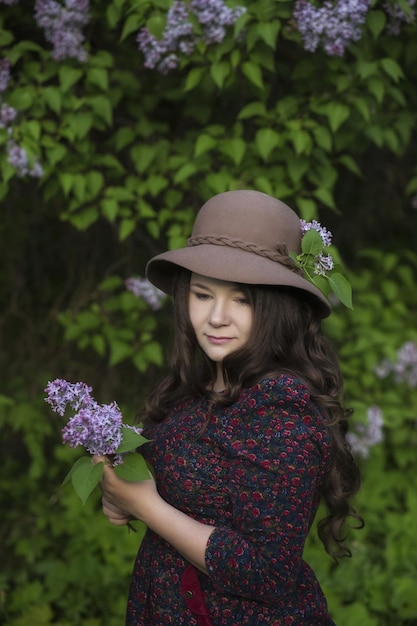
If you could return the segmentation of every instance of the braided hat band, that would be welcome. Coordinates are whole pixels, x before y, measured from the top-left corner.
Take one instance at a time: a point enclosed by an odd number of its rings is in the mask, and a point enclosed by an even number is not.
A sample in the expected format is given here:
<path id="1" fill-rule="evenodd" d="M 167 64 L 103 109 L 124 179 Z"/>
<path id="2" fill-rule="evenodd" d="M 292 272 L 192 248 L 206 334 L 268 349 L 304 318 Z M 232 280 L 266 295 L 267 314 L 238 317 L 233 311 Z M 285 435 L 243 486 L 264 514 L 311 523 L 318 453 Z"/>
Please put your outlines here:
<path id="1" fill-rule="evenodd" d="M 203 244 L 208 244 L 236 248 L 268 258 L 273 261 L 280 263 L 301 275 L 304 273 L 295 266 L 294 262 L 288 255 L 287 244 L 277 244 L 275 251 L 260 246 L 254 243 L 232 238 L 228 236 L 205 235 L 201 236 L 191 237 L 187 239 L 186 246 L 191 247 Z"/>

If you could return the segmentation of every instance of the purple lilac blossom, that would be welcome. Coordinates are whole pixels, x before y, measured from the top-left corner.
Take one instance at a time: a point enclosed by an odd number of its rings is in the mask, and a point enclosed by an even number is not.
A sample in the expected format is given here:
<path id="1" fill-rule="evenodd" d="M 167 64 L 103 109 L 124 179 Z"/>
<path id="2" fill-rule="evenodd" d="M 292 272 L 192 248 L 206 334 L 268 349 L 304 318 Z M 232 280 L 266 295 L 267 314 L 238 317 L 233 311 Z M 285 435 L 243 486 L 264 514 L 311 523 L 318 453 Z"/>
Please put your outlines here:
<path id="1" fill-rule="evenodd" d="M 300 220 L 301 226 L 301 232 L 303 236 L 307 231 L 311 229 L 315 229 L 320 234 L 323 244 L 323 245 L 327 247 L 331 245 L 332 241 L 332 233 L 314 219 L 312 222 L 307 222 L 302 219 Z"/>
<path id="2" fill-rule="evenodd" d="M 0 0 L 0 5 L 1 3 L 11 6 L 18 3 L 19 0 Z"/>
<path id="3" fill-rule="evenodd" d="M 322 42 L 327 55 L 342 56 L 347 46 L 353 41 L 358 41 L 361 36 L 361 27 L 365 21 L 367 13 L 370 8 L 370 0 L 337 0 L 333 2 L 326 0 L 321 7 L 313 7 L 308 0 L 297 0 L 294 12 L 294 17 L 297 21 L 298 29 L 301 35 L 305 49 L 313 53 Z"/>
<path id="4" fill-rule="evenodd" d="M 74 448 L 81 446 L 92 454 L 102 455 L 115 454 L 122 440 L 122 416 L 120 410 L 115 402 L 107 405 L 99 405 L 95 402 L 88 407 L 80 409 L 74 416 L 70 418 L 67 424 L 62 430 L 63 436 L 63 442 Z"/>
<path id="5" fill-rule="evenodd" d="M 132 292 L 135 296 L 143 299 L 150 307 L 154 311 L 161 309 L 162 303 L 166 296 L 166 294 L 154 286 L 145 278 L 131 277 L 125 280 L 126 289 Z"/>
<path id="6" fill-rule="evenodd" d="M 16 169 L 18 176 L 23 177 L 27 175 L 36 178 L 40 178 L 43 176 L 44 172 L 43 168 L 38 159 L 31 165 L 29 158 L 25 149 L 17 144 L 13 139 L 9 139 L 6 146 L 8 163 Z"/>
<path id="7" fill-rule="evenodd" d="M 89 23 L 89 0 L 65 0 L 65 7 L 54 0 L 36 0 L 35 5 L 35 18 L 38 24 L 44 31 L 45 37 L 54 47 L 52 55 L 55 60 L 59 61 L 68 58 L 75 58 L 81 62 L 87 61 L 87 54 L 83 46 L 85 39 L 81 29 Z"/>
<path id="8" fill-rule="evenodd" d="M 144 65 L 149 69 L 157 69 L 160 73 L 165 74 L 178 67 L 179 61 L 178 52 L 189 55 L 194 51 L 196 45 L 201 39 L 208 45 L 221 42 L 226 34 L 225 26 L 233 25 L 242 14 L 246 11 L 246 7 L 238 7 L 232 10 L 227 7 L 222 0 L 191 0 L 188 6 L 182 0 L 176 0 L 168 11 L 166 25 L 161 38 L 157 38 L 146 28 L 142 28 L 137 35 L 138 47 L 144 55 L 145 59 Z M 202 27 L 203 33 L 202 37 L 194 33 L 193 25 L 189 18 L 190 12 L 195 15 Z"/>
<path id="9" fill-rule="evenodd" d="M 76 412 L 70 419 L 62 431 L 63 435 L 63 442 L 74 448 L 80 445 L 92 454 L 102 455 L 115 454 L 122 440 L 122 427 L 131 429 L 139 434 L 143 432 L 141 428 L 126 425 L 122 423 L 122 415 L 116 401 L 109 404 L 99 405 L 91 395 L 92 388 L 82 382 L 72 383 L 62 379 L 56 379 L 47 384 L 45 391 L 48 396 L 44 399 L 54 411 L 63 417 L 68 406 Z M 115 464 L 122 463 L 121 455 L 116 455 Z"/>
<path id="10" fill-rule="evenodd" d="M 221 43 L 226 35 L 226 31 L 225 27 L 234 25 L 240 16 L 246 12 L 246 8 L 242 6 L 232 9 L 228 8 L 222 0 L 191 0 L 189 6 L 191 11 L 196 15 L 199 22 L 203 28 L 203 36 L 204 42 L 208 45 L 216 43 Z"/>
<path id="11" fill-rule="evenodd" d="M 368 408 L 367 415 L 367 420 L 366 424 L 358 424 L 356 427 L 356 432 L 347 433 L 347 439 L 351 447 L 354 454 L 364 459 L 368 458 L 370 453 L 370 449 L 383 441 L 383 422 L 381 409 L 377 406 L 372 406 Z"/>
<path id="12" fill-rule="evenodd" d="M 17 115 L 17 110 L 6 103 L 2 103 L 0 107 L 0 128 L 6 128 L 10 126 L 11 122 L 13 122 Z"/>
<path id="13" fill-rule="evenodd" d="M 415 10 L 412 8 L 415 4 L 415 0 L 407 0 L 408 4 L 411 8 L 410 15 L 405 12 L 396 2 L 395 6 L 394 4 L 385 3 L 383 6 L 388 16 L 387 31 L 390 35 L 394 35 L 396 36 L 400 35 L 402 24 L 408 24 L 412 23 L 415 19 Z"/>
<path id="14" fill-rule="evenodd" d="M 397 359 L 395 362 L 389 359 L 385 359 L 378 364 L 375 369 L 375 373 L 379 379 L 384 379 L 392 374 L 396 383 L 400 384 L 404 383 L 413 388 L 417 387 L 417 344 L 410 341 L 403 344 L 397 353 Z"/>
<path id="15" fill-rule="evenodd" d="M 10 63 L 9 59 L 5 58 L 4 58 L 0 60 L 0 92 L 3 92 L 7 89 L 10 78 Z"/>
<path id="16" fill-rule="evenodd" d="M 330 246 L 332 242 L 332 233 L 314 219 L 312 222 L 307 222 L 301 218 L 300 222 L 301 226 L 301 231 L 302 237 L 308 230 L 312 229 L 316 230 L 320 235 L 324 247 Z M 321 276 L 326 276 L 326 272 L 332 270 L 334 266 L 332 255 L 325 255 L 320 252 L 316 259 L 314 269 L 314 273 Z"/>

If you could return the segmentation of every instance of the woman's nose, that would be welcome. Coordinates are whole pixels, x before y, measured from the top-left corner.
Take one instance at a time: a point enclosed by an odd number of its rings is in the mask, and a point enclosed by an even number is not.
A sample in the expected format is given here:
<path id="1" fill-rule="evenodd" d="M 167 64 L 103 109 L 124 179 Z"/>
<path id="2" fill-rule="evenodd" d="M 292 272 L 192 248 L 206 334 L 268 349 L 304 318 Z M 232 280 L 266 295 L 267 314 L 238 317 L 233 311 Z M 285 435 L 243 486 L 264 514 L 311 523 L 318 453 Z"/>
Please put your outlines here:
<path id="1" fill-rule="evenodd" d="M 229 318 L 227 306 L 227 303 L 222 300 L 218 299 L 213 301 L 213 304 L 210 312 L 209 319 L 209 323 L 213 326 L 219 326 L 226 325 L 230 322 L 228 320 Z"/>

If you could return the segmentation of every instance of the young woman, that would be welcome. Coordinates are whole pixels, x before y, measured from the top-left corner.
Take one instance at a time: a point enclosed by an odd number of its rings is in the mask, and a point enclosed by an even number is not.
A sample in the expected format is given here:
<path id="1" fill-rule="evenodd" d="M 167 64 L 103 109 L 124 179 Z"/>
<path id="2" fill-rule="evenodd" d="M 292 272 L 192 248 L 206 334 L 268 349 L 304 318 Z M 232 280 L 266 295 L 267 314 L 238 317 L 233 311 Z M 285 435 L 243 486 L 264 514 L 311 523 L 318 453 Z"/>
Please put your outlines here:
<path id="1" fill-rule="evenodd" d="M 327 506 L 327 515 L 319 524 L 319 534 L 327 552 L 336 558 L 350 553 L 343 543 L 343 524 L 349 516 L 361 523 L 349 500 L 359 489 L 359 475 L 345 439 L 347 416 L 340 403 L 341 381 L 336 357 L 321 329 L 321 319 L 331 312 L 325 296 L 296 269 L 288 253 L 300 251 L 300 220 L 288 206 L 264 194 L 245 190 L 221 193 L 202 206 L 186 248 L 160 254 L 147 264 L 148 280 L 174 297 L 174 342 L 170 371 L 147 401 L 145 435 L 152 441 L 140 449 L 155 469 L 156 480 L 128 483 L 117 478 L 110 465 L 106 465 L 102 484 L 104 512 L 113 524 L 123 525 L 133 518 L 143 520 L 148 528 L 135 562 L 128 603 L 126 626 L 268 625 L 325 626 L 334 624 L 328 612 L 326 601 L 313 571 L 302 558 L 304 544 L 321 500 Z"/>

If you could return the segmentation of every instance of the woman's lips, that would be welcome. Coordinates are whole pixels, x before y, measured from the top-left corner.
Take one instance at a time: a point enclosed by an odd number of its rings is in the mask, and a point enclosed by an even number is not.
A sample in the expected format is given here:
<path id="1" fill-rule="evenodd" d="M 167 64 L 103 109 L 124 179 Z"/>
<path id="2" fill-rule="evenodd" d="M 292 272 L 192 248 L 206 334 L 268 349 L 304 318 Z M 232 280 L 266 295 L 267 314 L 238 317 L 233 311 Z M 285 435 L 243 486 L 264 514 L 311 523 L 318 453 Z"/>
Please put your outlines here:
<path id="1" fill-rule="evenodd" d="M 222 345 L 232 341 L 233 337 L 219 337 L 207 335 L 206 336 L 209 342 L 215 345 Z"/>

